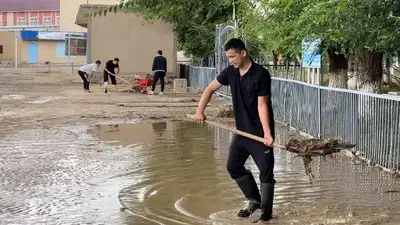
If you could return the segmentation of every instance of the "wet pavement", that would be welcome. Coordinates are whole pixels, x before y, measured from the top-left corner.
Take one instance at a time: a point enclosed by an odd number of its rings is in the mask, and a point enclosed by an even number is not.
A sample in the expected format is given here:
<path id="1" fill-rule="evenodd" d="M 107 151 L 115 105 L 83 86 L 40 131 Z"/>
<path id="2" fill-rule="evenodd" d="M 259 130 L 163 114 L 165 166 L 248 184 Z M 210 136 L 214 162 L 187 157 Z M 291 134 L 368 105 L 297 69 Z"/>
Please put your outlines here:
<path id="1" fill-rule="evenodd" d="M 239 190 L 226 171 L 225 165 L 229 141 L 232 135 L 226 131 L 184 122 L 167 122 L 128 124 L 117 123 L 97 125 L 88 128 L 84 126 L 58 127 L 41 126 L 8 135 L 0 139 L 0 224 L 118 224 L 122 225 L 135 224 L 251 224 L 249 219 L 237 219 L 235 213 L 246 202 Z M 314 159 L 312 166 L 316 178 L 313 184 L 309 183 L 301 159 L 288 152 L 275 150 L 276 161 L 275 174 L 277 181 L 275 199 L 275 218 L 271 224 L 316 224 L 397 224 L 400 219 L 400 180 L 393 178 L 388 174 L 353 161 L 348 157 L 341 154 L 328 159 Z M 279 128 L 277 140 L 282 143 L 287 139 L 286 132 Z M 258 172 L 250 157 L 247 165 L 258 178 Z"/>

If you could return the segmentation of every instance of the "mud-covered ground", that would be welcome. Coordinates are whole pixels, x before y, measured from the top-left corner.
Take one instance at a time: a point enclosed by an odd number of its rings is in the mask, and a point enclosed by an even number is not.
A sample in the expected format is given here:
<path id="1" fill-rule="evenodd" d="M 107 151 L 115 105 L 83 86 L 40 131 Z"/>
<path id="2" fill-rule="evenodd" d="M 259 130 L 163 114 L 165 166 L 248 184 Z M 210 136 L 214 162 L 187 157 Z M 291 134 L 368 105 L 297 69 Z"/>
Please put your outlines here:
<path id="1" fill-rule="evenodd" d="M 22 68 L 18 69 L 8 68 L 0 68 L 0 135 L 21 129 L 21 127 L 30 127 L 34 125 L 49 126 L 56 124 L 89 124 L 100 121 L 107 121 L 111 119 L 131 120 L 136 119 L 144 120 L 165 119 L 183 119 L 187 113 L 193 113 L 200 97 L 199 93 L 176 94 L 172 93 L 171 83 L 165 92 L 165 96 L 137 94 L 124 91 L 132 89 L 130 84 L 118 84 L 119 91 L 106 94 L 99 84 L 91 84 L 92 93 L 84 93 L 80 77 L 76 74 L 56 69 L 51 73 L 45 73 L 46 68 Z M 221 106 L 228 102 L 222 98 L 215 98 L 208 108 L 208 113 L 213 114 L 217 112 Z M 156 91 L 160 88 L 158 84 Z"/>
<path id="2" fill-rule="evenodd" d="M 92 93 L 84 93 L 79 76 L 63 72 L 43 73 L 44 69 L 0 69 L 0 224 L 103 224 L 134 225 L 161 224 L 251 224 L 249 219 L 238 219 L 234 213 L 243 205 L 244 199 L 236 185 L 230 178 L 225 169 L 227 150 L 232 134 L 226 131 L 183 121 L 188 113 L 193 113 L 200 97 L 199 93 L 173 94 L 169 86 L 165 96 L 151 96 L 126 92 L 110 92 L 106 95 L 98 84 L 91 84 Z M 309 183 L 301 161 L 292 154 L 284 151 L 275 151 L 276 162 L 275 173 L 277 182 L 275 200 L 274 219 L 271 224 L 292 225 L 313 225 L 332 224 L 351 225 L 400 224 L 400 181 L 377 169 L 368 167 L 342 154 L 330 158 L 313 160 L 312 167 L 317 179 L 313 184 Z M 214 116 L 220 112 L 229 101 L 215 96 L 207 110 L 207 115 Z M 277 141 L 284 143 L 289 134 L 285 129 L 277 128 Z M 258 178 L 256 167 L 250 157 L 247 165 Z M 130 85 L 119 85 L 120 90 L 128 89 Z"/>

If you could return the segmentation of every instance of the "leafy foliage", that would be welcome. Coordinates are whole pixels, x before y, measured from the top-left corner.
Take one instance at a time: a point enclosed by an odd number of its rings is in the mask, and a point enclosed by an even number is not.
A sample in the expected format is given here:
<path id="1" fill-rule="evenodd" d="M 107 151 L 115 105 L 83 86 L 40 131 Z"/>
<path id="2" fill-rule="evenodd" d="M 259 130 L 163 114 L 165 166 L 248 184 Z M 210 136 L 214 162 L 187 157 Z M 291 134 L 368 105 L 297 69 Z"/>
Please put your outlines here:
<path id="1" fill-rule="evenodd" d="M 400 46 L 399 38 L 400 36 L 399 19 L 400 11 L 400 2 L 395 0 L 342 0 L 299 0 L 295 1 L 289 0 L 276 0 L 272 1 L 260 1 L 261 8 L 268 9 L 268 13 L 262 15 L 254 10 L 250 11 L 243 10 L 247 18 L 244 22 L 244 28 L 249 35 L 256 36 L 263 36 L 265 41 L 265 46 L 272 50 L 291 55 L 300 53 L 301 47 L 301 40 L 318 38 L 322 40 L 320 47 L 324 50 L 330 48 L 335 48 L 342 52 L 341 50 L 366 48 L 371 51 L 388 52 L 395 52 L 399 50 Z"/>
<path id="2" fill-rule="evenodd" d="M 232 14 L 232 0 L 207 0 L 203 1 L 183 0 L 126 0 L 117 5 L 111 6 L 97 13 L 96 15 L 106 16 L 110 12 L 114 12 L 121 11 L 139 13 L 144 19 L 149 21 L 154 20 L 162 20 L 171 24 L 177 36 L 178 43 L 178 47 L 188 53 L 196 57 L 201 57 L 213 54 L 214 50 L 214 43 L 215 26 L 230 19 Z"/>

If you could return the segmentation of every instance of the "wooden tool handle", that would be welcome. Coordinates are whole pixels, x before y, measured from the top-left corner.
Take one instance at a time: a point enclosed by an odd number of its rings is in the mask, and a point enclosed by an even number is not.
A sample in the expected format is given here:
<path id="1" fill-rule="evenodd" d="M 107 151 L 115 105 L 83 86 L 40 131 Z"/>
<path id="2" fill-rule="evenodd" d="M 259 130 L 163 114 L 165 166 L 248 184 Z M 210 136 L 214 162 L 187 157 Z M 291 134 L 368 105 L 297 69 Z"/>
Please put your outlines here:
<path id="1" fill-rule="evenodd" d="M 210 121 L 206 119 L 204 122 L 208 124 L 222 129 L 227 130 L 234 133 L 248 138 L 254 140 L 264 143 L 264 138 L 242 131 L 228 127 L 219 123 L 212 121 Z M 274 141 L 273 146 L 282 149 L 286 149 L 285 147 L 275 142 Z M 194 115 L 192 115 L 188 114 L 187 117 L 193 119 L 194 119 Z"/>
<path id="2" fill-rule="evenodd" d="M 114 77 L 119 79 L 125 82 L 126 83 L 130 84 L 132 83 L 120 77 L 115 75 L 116 74 L 108 73 L 113 76 L 114 76 Z"/>

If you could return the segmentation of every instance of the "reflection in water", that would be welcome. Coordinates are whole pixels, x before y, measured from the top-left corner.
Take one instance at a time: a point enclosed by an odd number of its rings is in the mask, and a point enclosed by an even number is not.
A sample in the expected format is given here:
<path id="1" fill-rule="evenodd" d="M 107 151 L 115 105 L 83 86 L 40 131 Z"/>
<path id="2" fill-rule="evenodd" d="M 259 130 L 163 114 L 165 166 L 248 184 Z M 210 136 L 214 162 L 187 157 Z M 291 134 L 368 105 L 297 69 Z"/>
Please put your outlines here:
<path id="1" fill-rule="evenodd" d="M 157 136 L 161 136 L 164 132 L 165 134 L 165 132 L 167 128 L 167 122 L 163 121 L 165 122 L 156 122 L 152 123 L 152 126 L 154 134 L 159 135 Z"/>
<path id="2" fill-rule="evenodd" d="M 251 224 L 248 219 L 236 219 L 236 211 L 245 200 L 235 182 L 231 180 L 226 170 L 227 149 L 233 134 L 222 130 L 191 123 L 162 122 L 152 125 L 144 123 L 134 124 L 102 125 L 95 126 L 88 131 L 94 137 L 86 136 L 82 130 L 75 130 L 76 135 L 70 132 L 55 132 L 41 129 L 23 132 L 0 140 L 2 152 L 0 168 L 0 220 L 6 224 L 118 224 L 122 225 L 173 224 Z M 400 211 L 400 194 L 392 191 L 399 191 L 400 182 L 377 170 L 360 165 L 356 165 L 348 158 L 342 155 L 336 155 L 332 158 L 322 159 L 314 159 L 312 166 L 317 177 L 314 183 L 310 185 L 300 158 L 295 158 L 292 153 L 276 150 L 275 170 L 276 180 L 275 214 L 276 218 L 272 223 L 281 225 L 296 224 L 302 225 L 317 224 L 391 224 L 396 224 L 400 217 L 396 212 Z M 287 138 L 287 132 L 277 128 L 277 140 L 283 144 Z M 250 156 L 246 166 L 258 176 L 258 171 Z"/>
<path id="3" fill-rule="evenodd" d="M 138 149 L 138 154 L 146 157 L 134 159 L 133 165 L 140 160 L 146 179 L 140 183 L 123 188 L 120 193 L 120 201 L 130 210 L 147 218 L 163 224 L 247 224 L 250 220 L 236 219 L 236 210 L 242 205 L 245 200 L 236 184 L 231 180 L 226 170 L 227 149 L 232 137 L 231 133 L 210 127 L 204 127 L 190 123 L 168 123 L 168 127 L 174 126 L 174 129 L 168 129 L 163 137 L 159 138 L 154 142 L 143 143 L 144 148 Z M 395 201 L 400 199 L 400 195 L 392 194 L 384 194 L 383 190 L 397 188 L 399 183 L 379 172 L 353 164 L 347 157 L 340 155 L 324 160 L 320 158 L 314 159 L 312 167 L 317 177 L 314 184 L 310 184 L 305 172 L 301 159 L 288 152 L 276 150 L 276 162 L 275 173 L 277 182 L 276 189 L 275 206 L 276 223 L 283 224 L 322 224 L 326 223 L 335 224 L 354 224 L 358 222 L 365 224 L 371 224 L 388 220 L 397 216 L 387 209 L 397 206 Z M 277 140 L 283 144 L 287 138 L 287 132 L 278 129 Z M 258 176 L 258 170 L 250 156 L 246 166 Z M 134 135 L 135 125 L 132 125 L 130 134 Z M 129 174 L 129 179 L 135 179 L 136 174 Z"/>

